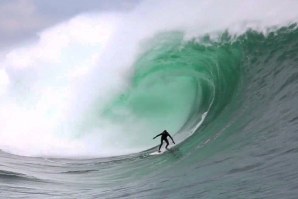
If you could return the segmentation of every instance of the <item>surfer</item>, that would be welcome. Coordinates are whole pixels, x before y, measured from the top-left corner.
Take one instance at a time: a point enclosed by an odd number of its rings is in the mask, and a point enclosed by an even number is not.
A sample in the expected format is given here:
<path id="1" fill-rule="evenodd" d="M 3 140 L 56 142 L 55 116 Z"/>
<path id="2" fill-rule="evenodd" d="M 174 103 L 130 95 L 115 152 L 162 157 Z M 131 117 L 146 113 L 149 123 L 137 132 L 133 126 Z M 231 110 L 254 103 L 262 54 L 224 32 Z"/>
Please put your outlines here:
<path id="1" fill-rule="evenodd" d="M 167 148 L 169 144 L 169 142 L 167 138 L 169 136 L 171 139 L 174 145 L 175 143 L 171 135 L 165 130 L 164 131 L 153 138 L 154 139 L 158 137 L 159 136 L 161 136 L 161 144 L 160 144 L 158 152 L 160 153 L 161 152 L 160 150 L 163 144 L 163 140 L 164 141 L 167 143 L 165 148 L 168 150 L 168 148 Z"/>

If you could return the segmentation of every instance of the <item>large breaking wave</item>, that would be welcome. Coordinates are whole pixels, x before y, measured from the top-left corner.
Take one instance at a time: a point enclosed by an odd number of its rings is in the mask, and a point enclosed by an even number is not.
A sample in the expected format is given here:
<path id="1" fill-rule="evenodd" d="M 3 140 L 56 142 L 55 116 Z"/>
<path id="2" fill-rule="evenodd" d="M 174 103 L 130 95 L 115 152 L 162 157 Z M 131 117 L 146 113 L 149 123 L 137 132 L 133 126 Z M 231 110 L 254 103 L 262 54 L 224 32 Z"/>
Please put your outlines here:
<path id="1" fill-rule="evenodd" d="M 295 44 L 293 38 L 297 38 L 296 23 L 298 19 L 297 3 L 293 1 L 253 1 L 245 2 L 233 0 L 228 2 L 208 1 L 175 1 L 144 2 L 131 12 L 121 13 L 85 14 L 46 30 L 39 34 L 39 40 L 31 44 L 21 46 L 6 53 L 1 62 L 0 75 L 0 122 L 0 148 L 11 153 L 33 156 L 112 156 L 139 152 L 152 147 L 156 144 L 151 138 L 165 128 L 173 133 L 176 140 L 182 142 L 191 136 L 196 137 L 201 126 L 200 137 L 196 138 L 196 144 L 200 139 L 204 144 L 216 138 L 227 128 L 231 128 L 229 132 L 234 133 L 253 120 L 254 114 L 248 114 L 247 110 L 254 108 L 259 110 L 292 81 L 294 72 L 284 75 L 286 82 L 280 81 L 275 86 L 279 91 L 268 91 L 268 85 L 274 84 L 265 70 L 275 71 L 274 75 L 278 76 L 282 63 L 296 63 Z M 244 118 L 240 121 L 236 120 L 235 116 Z M 269 60 L 276 60 L 275 65 Z M 251 103 L 245 103 L 249 98 Z"/>

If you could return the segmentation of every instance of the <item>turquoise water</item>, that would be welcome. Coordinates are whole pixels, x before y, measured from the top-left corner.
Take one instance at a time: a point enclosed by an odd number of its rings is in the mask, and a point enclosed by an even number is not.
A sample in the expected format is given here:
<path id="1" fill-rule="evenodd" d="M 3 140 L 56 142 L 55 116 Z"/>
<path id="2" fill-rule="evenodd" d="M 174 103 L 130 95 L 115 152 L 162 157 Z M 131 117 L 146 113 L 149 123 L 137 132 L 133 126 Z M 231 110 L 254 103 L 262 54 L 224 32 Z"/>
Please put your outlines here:
<path id="1" fill-rule="evenodd" d="M 123 108 L 128 109 L 138 117 L 148 119 L 152 124 L 156 124 L 155 118 L 160 115 L 165 118 L 164 123 L 172 121 L 182 123 L 181 134 L 186 132 L 190 133 L 201 119 L 203 112 L 209 112 L 200 126 L 196 128 L 192 135 L 186 138 L 182 136 L 179 144 L 174 147 L 173 151 L 159 156 L 148 155 L 153 149 L 125 156 L 85 159 L 80 160 L 24 157 L 1 153 L 1 197 L 21 197 L 30 195 L 31 198 L 201 198 L 295 198 L 297 194 L 297 125 L 297 92 L 298 30 L 293 26 L 288 26 L 271 33 L 267 36 L 251 31 L 236 39 L 225 38 L 221 41 L 203 43 L 192 41 L 181 41 L 181 34 L 169 33 L 153 38 L 156 40 L 148 50 L 141 54 L 135 63 L 135 71 L 131 79 L 131 88 L 113 100 L 101 114 L 110 119 L 122 118 L 114 109 Z M 160 45 L 158 50 L 154 50 L 155 45 Z M 125 119 L 117 122 L 127 122 Z M 179 138 L 179 131 L 175 136 Z"/>

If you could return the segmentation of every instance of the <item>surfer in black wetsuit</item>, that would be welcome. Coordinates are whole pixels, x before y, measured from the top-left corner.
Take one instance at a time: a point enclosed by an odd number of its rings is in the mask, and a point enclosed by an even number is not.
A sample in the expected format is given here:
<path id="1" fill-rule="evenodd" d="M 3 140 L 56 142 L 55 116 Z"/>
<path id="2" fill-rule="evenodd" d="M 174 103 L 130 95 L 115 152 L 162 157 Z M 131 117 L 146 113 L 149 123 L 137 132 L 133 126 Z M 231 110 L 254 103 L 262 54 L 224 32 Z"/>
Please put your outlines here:
<path id="1" fill-rule="evenodd" d="M 157 152 L 161 152 L 160 150 L 163 144 L 163 140 L 164 141 L 167 143 L 165 148 L 168 150 L 168 148 L 167 148 L 169 144 L 169 142 L 167 138 L 169 136 L 174 144 L 175 144 L 174 140 L 173 139 L 169 133 L 165 130 L 160 134 L 159 134 L 152 139 L 154 139 L 159 136 L 161 136 L 161 143 L 159 147 L 159 151 Z"/>

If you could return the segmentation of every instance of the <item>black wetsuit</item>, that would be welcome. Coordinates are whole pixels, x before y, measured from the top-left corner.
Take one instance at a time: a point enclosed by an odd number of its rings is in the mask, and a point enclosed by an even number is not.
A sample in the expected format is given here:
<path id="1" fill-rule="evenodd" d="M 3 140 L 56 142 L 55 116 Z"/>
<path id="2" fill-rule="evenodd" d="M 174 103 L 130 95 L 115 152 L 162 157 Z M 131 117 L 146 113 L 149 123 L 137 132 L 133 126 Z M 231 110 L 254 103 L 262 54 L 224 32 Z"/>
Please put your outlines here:
<path id="1" fill-rule="evenodd" d="M 166 147 L 165 147 L 168 151 L 168 148 L 167 148 L 169 144 L 169 142 L 167 138 L 169 136 L 174 144 L 175 144 L 174 140 L 173 139 L 169 133 L 165 130 L 160 134 L 158 135 L 153 138 L 154 139 L 159 136 L 161 136 L 161 143 L 159 147 L 159 153 L 160 151 L 160 150 L 163 144 L 163 141 L 167 142 L 166 143 Z"/>

